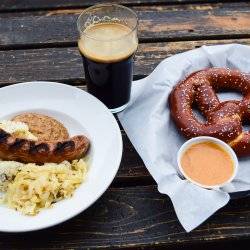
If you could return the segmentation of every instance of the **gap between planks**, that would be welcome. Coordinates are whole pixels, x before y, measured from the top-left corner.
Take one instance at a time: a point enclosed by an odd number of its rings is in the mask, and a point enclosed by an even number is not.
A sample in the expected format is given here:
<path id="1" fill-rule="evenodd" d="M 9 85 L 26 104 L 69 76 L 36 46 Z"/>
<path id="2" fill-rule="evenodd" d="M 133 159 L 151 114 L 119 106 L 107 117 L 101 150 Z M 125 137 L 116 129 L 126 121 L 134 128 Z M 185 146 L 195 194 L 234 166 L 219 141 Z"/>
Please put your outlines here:
<path id="1" fill-rule="evenodd" d="M 241 3 L 209 4 L 205 4 L 201 6 L 192 4 L 185 5 L 167 6 L 164 5 L 147 7 L 143 6 L 133 8 L 137 13 L 140 20 L 139 31 L 139 35 L 140 41 L 146 43 L 155 42 L 178 41 L 213 39 L 230 39 L 250 38 L 249 23 L 250 14 L 248 10 L 250 6 L 246 1 Z M 40 16 L 24 15 L 26 16 L 15 16 L 15 14 L 8 16 L 4 15 L 0 15 L 0 49 L 25 49 L 52 47 L 68 47 L 75 46 L 78 37 L 78 33 L 75 26 L 76 19 L 81 10 L 72 10 L 72 13 L 64 13 L 53 11 L 42 12 Z"/>
<path id="2" fill-rule="evenodd" d="M 244 2 L 244 0 L 203 0 L 205 1 L 199 0 L 128 0 L 124 1 L 108 0 L 84 0 L 86 1 L 79 0 L 75 0 L 71 1 L 67 0 L 51 1 L 47 0 L 33 1 L 25 0 L 18 2 L 18 1 L 14 4 L 8 0 L 2 0 L 0 4 L 0 13 L 10 13 L 23 11 L 28 12 L 32 12 L 52 10 L 69 10 L 79 8 L 85 8 L 96 4 L 105 3 L 112 3 L 121 4 L 129 7 L 136 6 L 143 6 L 172 5 L 195 4 L 201 4 L 199 5 L 210 3 L 218 3 L 239 2 Z"/>
<path id="3" fill-rule="evenodd" d="M 20 82 L 36 80 L 55 81 L 77 86 L 85 84 L 83 67 L 81 57 L 76 47 L 71 47 L 67 48 L 48 48 L 40 49 L 0 51 L 0 86 L 3 86 Z M 250 43 L 250 39 L 231 39 L 227 40 L 211 40 L 191 41 L 156 43 L 139 44 L 139 48 L 135 55 L 135 61 L 134 78 L 135 80 L 149 75 L 153 70 L 163 59 L 185 51 L 197 48 L 203 45 L 213 45 L 220 44 L 239 43 L 249 45 Z"/>

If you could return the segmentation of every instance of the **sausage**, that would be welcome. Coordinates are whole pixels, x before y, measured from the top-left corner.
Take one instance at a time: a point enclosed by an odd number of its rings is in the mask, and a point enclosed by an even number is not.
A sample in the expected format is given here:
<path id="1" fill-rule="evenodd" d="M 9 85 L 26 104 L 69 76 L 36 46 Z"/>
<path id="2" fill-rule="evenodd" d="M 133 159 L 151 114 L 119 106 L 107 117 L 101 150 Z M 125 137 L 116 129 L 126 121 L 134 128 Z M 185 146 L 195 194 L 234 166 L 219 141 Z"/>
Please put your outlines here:
<path id="1" fill-rule="evenodd" d="M 82 135 L 78 135 L 71 138 L 67 140 L 46 142 L 40 141 L 36 142 L 31 140 L 18 138 L 15 137 L 0 128 L 0 158 L 3 160 L 11 160 L 18 161 L 26 163 L 49 163 L 47 162 L 59 163 L 65 160 L 71 161 L 79 158 L 85 154 L 89 148 L 90 142 L 88 138 Z"/>

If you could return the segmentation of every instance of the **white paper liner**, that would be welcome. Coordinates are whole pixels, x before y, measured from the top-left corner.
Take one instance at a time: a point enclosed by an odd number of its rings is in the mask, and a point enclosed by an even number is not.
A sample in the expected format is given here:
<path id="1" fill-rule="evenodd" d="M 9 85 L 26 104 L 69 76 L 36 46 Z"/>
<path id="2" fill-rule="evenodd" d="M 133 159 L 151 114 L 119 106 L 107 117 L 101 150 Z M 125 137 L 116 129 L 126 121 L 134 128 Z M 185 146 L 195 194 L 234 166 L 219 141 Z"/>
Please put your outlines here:
<path id="1" fill-rule="evenodd" d="M 117 116 L 129 138 L 145 164 L 150 173 L 157 183 L 159 192 L 168 195 L 171 199 L 178 218 L 184 229 L 188 232 L 198 226 L 216 211 L 228 203 L 230 197 L 227 192 L 234 192 L 250 190 L 250 158 L 240 159 L 239 164 L 239 171 L 231 186 L 230 190 L 221 189 L 219 190 L 206 190 L 195 185 L 186 180 L 182 180 L 177 174 L 177 151 L 185 140 L 177 130 L 175 125 L 171 119 L 168 104 L 168 96 L 173 86 L 186 76 L 195 71 L 210 67 L 220 67 L 235 68 L 245 72 L 250 72 L 250 47 L 238 44 L 206 46 L 170 57 L 162 61 L 150 75 L 143 79 L 133 82 L 132 87 L 131 100 L 127 108 Z M 223 99 L 233 99 L 240 96 L 230 93 L 219 96 Z"/>

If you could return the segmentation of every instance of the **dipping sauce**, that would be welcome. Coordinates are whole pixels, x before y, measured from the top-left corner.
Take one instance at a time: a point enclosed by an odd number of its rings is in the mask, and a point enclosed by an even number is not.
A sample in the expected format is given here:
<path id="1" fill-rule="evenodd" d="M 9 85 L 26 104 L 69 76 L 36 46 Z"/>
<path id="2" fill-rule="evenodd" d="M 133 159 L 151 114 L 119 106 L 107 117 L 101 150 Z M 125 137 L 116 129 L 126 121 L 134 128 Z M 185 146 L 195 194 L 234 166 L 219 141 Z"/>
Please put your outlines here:
<path id="1" fill-rule="evenodd" d="M 224 183 L 230 179 L 234 173 L 234 168 L 235 168 L 233 160 L 231 156 L 225 149 L 213 142 L 202 142 L 191 145 L 184 153 L 181 158 L 181 165 L 184 172 L 188 177 L 194 181 L 203 185 L 210 186 L 214 186 L 219 185 Z"/>

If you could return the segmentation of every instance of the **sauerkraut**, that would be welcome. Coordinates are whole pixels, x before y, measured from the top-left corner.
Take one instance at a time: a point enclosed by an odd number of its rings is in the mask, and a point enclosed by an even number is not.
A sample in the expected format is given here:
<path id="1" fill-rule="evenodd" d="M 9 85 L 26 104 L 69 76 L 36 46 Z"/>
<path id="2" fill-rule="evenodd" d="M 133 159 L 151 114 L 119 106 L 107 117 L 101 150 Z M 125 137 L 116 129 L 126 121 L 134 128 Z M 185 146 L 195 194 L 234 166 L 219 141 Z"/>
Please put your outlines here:
<path id="1" fill-rule="evenodd" d="M 13 180 L 9 181 L 7 190 L 2 200 L 8 206 L 17 210 L 26 215 L 35 215 L 41 211 L 41 209 L 51 207 L 53 203 L 72 196 L 76 188 L 82 183 L 85 178 L 87 170 L 87 164 L 83 159 L 71 161 L 72 163 L 65 161 L 59 164 L 51 163 L 47 163 L 40 166 L 32 163 L 24 164 L 18 168 L 17 172 Z"/>

